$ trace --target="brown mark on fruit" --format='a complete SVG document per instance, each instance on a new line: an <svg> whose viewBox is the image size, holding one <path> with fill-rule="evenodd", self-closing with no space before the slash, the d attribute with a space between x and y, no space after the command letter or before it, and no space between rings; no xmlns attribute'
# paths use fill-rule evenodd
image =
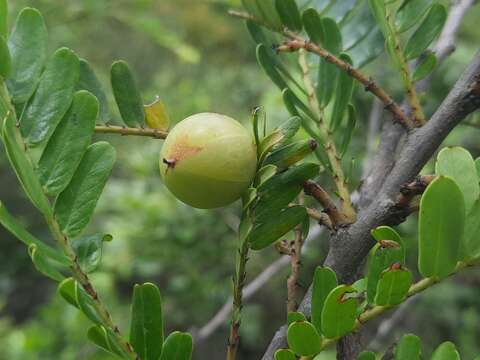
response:
<svg viewBox="0 0 480 360"><path fill-rule="evenodd" d="M161 160L167 165L167 169L165 173L167 173L169 169L174 169L178 162L196 154L202 150L203 150L203 147L197 146L193 146L186 144L186 141L179 141L173 146L171 150L166 157Z"/></svg>

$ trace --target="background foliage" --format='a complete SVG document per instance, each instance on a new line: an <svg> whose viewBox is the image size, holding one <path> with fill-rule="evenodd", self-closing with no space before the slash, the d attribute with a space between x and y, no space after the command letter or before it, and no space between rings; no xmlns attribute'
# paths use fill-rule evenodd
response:
<svg viewBox="0 0 480 360"><path fill-rule="evenodd" d="M192 113L206 110L225 113L246 122L252 107L263 104L273 124L286 118L279 92L271 84L256 63L254 47L242 23L228 17L225 12L229 7L238 5L239 1L155 0L88 0L84 1L20 0L11 3L11 22L21 7L32 6L43 12L49 31L51 51L65 44L90 60L107 87L110 62L119 58L127 60L135 72L146 101L159 94L167 105L174 123ZM101 269L92 276L107 303L114 305L113 312L124 329L127 325L119 314L127 314L132 285L137 282L154 281L162 291L166 321L171 328L186 330L193 324L200 328L222 305L230 294L238 208L230 207L213 211L195 210L176 201L161 184L157 164L161 142L157 140L108 137L118 150L119 158L90 229L110 232L115 239L109 243ZM86 319L56 295L54 285L34 270L25 248L0 228L0 359L107 359L111 358L85 341ZM475 336L479 331L480 304L474 300L479 296L480 273L476 270L465 273L420 296L403 314L397 327L385 336L373 336L371 347L382 350L401 333L412 332L422 336L426 353L443 340L455 341L464 358L471 358L480 352ZM258 358L268 341L273 330L285 321L285 272L279 274L245 306L240 358ZM476 49L480 36L476 30L475 21L480 15L480 6L476 5L466 18L460 34L457 52L441 66L431 93L437 105ZM48 234L17 186L15 176L6 163L5 153L0 152L0 199L34 231L48 239ZM346 162L355 157L351 178L354 184L358 183L366 152L365 136L371 101L363 92L357 91L354 98L359 111L359 124ZM227 330L226 326L205 343L196 345L194 358L223 359ZM462 125L450 135L446 142L467 147L475 158L480 154L479 130ZM382 56L367 68L387 87L401 90L401 81L382 65L388 61ZM314 266L320 264L323 241L318 239L305 258L302 282L307 286ZM272 248L253 255L248 274L249 280L277 256ZM410 249L407 263L416 264L415 243L416 217L412 218L400 228Z"/></svg>

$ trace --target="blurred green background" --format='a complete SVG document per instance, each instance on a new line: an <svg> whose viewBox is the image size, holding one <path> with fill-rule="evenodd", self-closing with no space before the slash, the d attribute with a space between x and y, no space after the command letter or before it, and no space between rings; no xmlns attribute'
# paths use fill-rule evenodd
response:
<svg viewBox="0 0 480 360"><path fill-rule="evenodd" d="M10 24L23 6L37 7L43 14L49 30L51 50L66 45L91 62L110 94L108 76L110 65L116 59L128 60L136 75L146 103L158 95L165 101L174 123L195 112L207 111L222 112L248 124L250 110L261 103L265 108L271 125L287 118L278 90L268 81L255 61L254 46L241 22L225 15L228 8L238 7L240 1L200 0L10 0ZM118 160L89 230L109 232L115 240L106 244L101 269L91 276L122 329L127 330L131 290L135 282L154 281L162 291L167 329L190 330L202 327L229 297L235 252L235 229L240 211L236 205L212 211L195 210L178 202L166 190L161 182L157 165L161 141L144 138L103 136L118 148ZM88 322L81 314L57 296L54 284L35 271L23 245L0 228L0 360L75 359L105 360L112 358L86 341ZM425 354L443 340L455 340L465 360L480 354L480 272L471 271L430 290L406 306L391 324L384 321L379 334L375 327L390 314L368 327L365 342L372 349L383 350L404 332L412 332L423 337ZM289 269L283 269L244 306L240 359L259 359L276 328L285 322L286 279ZM429 112L436 107L477 49L480 39L477 22L480 17L480 6L476 5L469 13L461 30L457 51L437 72L431 91L425 98ZM42 220L24 197L1 149L0 154L0 199L40 238L50 242L47 230ZM358 184L366 152L366 128L372 99L357 88L356 101L360 112L359 123L345 168L354 160L350 176L352 184ZM195 345L194 359L224 359L228 327L227 322L207 340ZM460 125L445 143L465 146L477 157L480 152L480 130ZM310 282L312 268L321 263L327 244L321 237L313 243L305 257L301 283L306 290ZM386 65L387 60L383 56L366 69L397 95L401 95L400 80ZM248 270L249 280L279 256L272 248L252 255ZM416 266L416 218L412 218L399 229L408 240L410 264ZM112 123L119 116L111 100Z"/></svg>

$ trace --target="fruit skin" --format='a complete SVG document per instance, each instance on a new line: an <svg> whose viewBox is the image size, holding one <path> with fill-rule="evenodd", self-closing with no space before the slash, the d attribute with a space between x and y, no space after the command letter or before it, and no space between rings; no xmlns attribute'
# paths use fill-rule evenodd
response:
<svg viewBox="0 0 480 360"><path fill-rule="evenodd" d="M237 121L227 116L214 113L200 113L191 116L178 123L170 132L165 141L160 154L160 172L166 186L177 198L187 204L197 208L208 209L227 205L238 199L249 186L255 174L257 158L255 145L249 132Z"/></svg>

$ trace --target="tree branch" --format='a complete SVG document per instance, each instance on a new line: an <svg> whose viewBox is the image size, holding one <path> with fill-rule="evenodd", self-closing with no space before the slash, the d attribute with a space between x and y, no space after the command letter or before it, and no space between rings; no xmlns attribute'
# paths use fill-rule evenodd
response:
<svg viewBox="0 0 480 360"><path fill-rule="evenodd" d="M409 135L400 155L382 187L376 189L377 193L376 201L372 203L359 213L358 221L347 228L342 228L331 238L330 249L324 264L334 270L340 283L353 283L359 275L360 266L374 243L370 234L370 230L380 225L388 224L392 225L398 223L395 204L402 185L411 182L453 128L466 116L480 106L480 51L479 51L461 77L426 125L414 131ZM272 360L276 349L286 346L285 335L286 328L282 327L275 335L262 360ZM308 315L311 313L311 286L298 310Z"/></svg>
<svg viewBox="0 0 480 360"><path fill-rule="evenodd" d="M328 62L334 65L351 76L363 85L364 85L366 91L370 92L376 96L393 115L395 120L397 121L408 130L413 129L415 125L410 118L408 118L398 104L383 89L379 87L375 81L363 74L363 73L346 62L334 56L324 49L313 43L291 34L287 32L292 40L288 41L276 48L277 51L285 51L289 52L301 49L304 49L309 52L314 53L323 58Z"/></svg>

